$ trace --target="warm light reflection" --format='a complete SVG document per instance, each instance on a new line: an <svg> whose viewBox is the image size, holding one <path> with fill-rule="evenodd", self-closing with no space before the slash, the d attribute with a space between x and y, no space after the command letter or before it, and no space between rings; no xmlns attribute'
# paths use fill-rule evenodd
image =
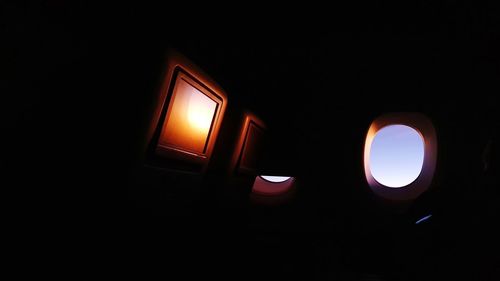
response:
<svg viewBox="0 0 500 281"><path fill-rule="evenodd" d="M215 102L205 95L193 88L189 99L188 114L188 118L190 125L205 134L209 131L212 121L215 110L216 104Z"/></svg>
<svg viewBox="0 0 500 281"><path fill-rule="evenodd" d="M263 175L259 176L266 180L271 182L278 183L280 183L288 180L292 177L280 176L266 176Z"/></svg>
<svg viewBox="0 0 500 281"><path fill-rule="evenodd" d="M204 153L205 146L215 112L216 112L217 103L183 79L178 79L176 85L172 98L172 104L169 110L169 114L165 122L159 141L160 144L185 150L197 153Z"/></svg>
<svg viewBox="0 0 500 281"><path fill-rule="evenodd" d="M424 141L419 132L409 126L401 125L390 125L379 130L375 135L371 144L369 155L369 168L374 179L381 184L393 188L397 188L405 186L413 182L419 175L422 169L424 158Z"/></svg>

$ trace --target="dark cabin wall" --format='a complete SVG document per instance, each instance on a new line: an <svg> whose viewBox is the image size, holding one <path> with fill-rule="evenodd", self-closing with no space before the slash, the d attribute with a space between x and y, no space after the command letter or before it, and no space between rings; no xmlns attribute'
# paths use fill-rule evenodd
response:
<svg viewBox="0 0 500 281"><path fill-rule="evenodd" d="M498 156L489 171L482 171L483 151L488 141L493 142L491 155L498 152L498 20L494 6L447 4L402 4L352 9L352 14L340 9L321 22L299 23L269 28L243 29L236 33L228 27L207 24L198 30L184 33L184 26L171 24L175 21L170 3L156 8L127 4L106 7L75 2L50 1L25 5L3 4L2 21L6 23L6 45L2 44L3 76L2 86L8 94L2 96L2 152L3 184L12 194L12 218L28 248L61 253L76 277L91 277L101 273L111 277L141 278L182 275L190 280L200 275L244 279L367 279L370 274L390 280L421 280L464 276L495 280L498 237L494 232L498 219ZM166 48L174 47L204 69L228 92L233 118L247 107L268 123L271 142L262 169L266 172L295 175L300 179L300 188L294 201L275 208L247 205L237 210L211 201L220 173L209 183L199 176L142 172L142 146L153 98L159 87ZM371 195L362 171L362 149L367 128L375 117L390 111L420 111L430 117L437 128L439 144L438 168L433 188L402 213ZM419 229L413 222L430 211L435 217ZM230 136L235 127L228 118L220 137ZM183 187L205 189L192 198L184 194Z"/></svg>

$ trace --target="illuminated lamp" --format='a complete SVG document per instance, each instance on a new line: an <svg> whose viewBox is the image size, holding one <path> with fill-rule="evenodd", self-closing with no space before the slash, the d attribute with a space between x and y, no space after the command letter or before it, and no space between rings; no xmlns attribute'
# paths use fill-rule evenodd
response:
<svg viewBox="0 0 500 281"><path fill-rule="evenodd" d="M244 116L238 140L237 139L236 147L233 154L231 168L237 174L256 175L258 170L259 158L263 152L264 138L266 127L260 119L253 114L247 112Z"/></svg>
<svg viewBox="0 0 500 281"><path fill-rule="evenodd" d="M223 89L219 86L206 74L180 54L170 51L168 56L166 73L163 80L163 84L156 101L156 106L148 134L149 144L148 152L149 158L154 165L169 168L194 172L204 172L209 162L227 104L227 96Z"/></svg>
<svg viewBox="0 0 500 281"><path fill-rule="evenodd" d="M367 133L364 150L364 165L365 175L369 186L374 193L384 199L399 201L406 201L415 199L430 187L436 167L437 151L437 138L433 123L425 116L418 113L392 113L381 116L373 121Z"/></svg>

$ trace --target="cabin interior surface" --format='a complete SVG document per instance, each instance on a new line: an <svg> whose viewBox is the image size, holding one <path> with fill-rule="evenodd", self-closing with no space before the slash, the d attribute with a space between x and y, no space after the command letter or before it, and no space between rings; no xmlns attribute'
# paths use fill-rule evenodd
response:
<svg viewBox="0 0 500 281"><path fill-rule="evenodd" d="M500 105L500 9L492 4L445 2L351 5L311 12L303 10L279 20L255 7L240 19L239 12L186 14L191 8L163 3L153 7L126 2L115 6L65 1L44 1L36 4L2 4L2 83L0 157L2 183L13 239L21 239L21 252L34 253L29 261L47 273L62 274L71 280L114 279L159 280L500 280L499 227L500 186L498 165ZM376 168L389 157L376 149L397 148L383 143L383 127L409 131L408 141L415 143L415 166L409 166L409 180L384 181L384 175L402 166ZM411 154L394 154L392 160ZM225 20L219 26L213 18ZM52 263L46 256L56 256Z"/></svg>

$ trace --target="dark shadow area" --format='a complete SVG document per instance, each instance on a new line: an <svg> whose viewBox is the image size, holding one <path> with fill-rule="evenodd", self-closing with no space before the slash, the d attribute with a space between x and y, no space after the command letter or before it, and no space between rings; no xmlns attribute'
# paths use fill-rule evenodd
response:
<svg viewBox="0 0 500 281"><path fill-rule="evenodd" d="M360 7L339 6L324 15L300 9L300 16L281 19L248 10L252 16L240 16L241 11L221 15L208 12L186 16L185 9L168 3L149 7L135 3L108 6L72 1L43 1L27 5L1 3L0 20L2 24L0 106L2 136L0 140L1 185L5 191L10 241L23 245L12 254L14 260L41 268L40 274L61 274L68 279L198 280L202 279L261 280L499 280L499 172L498 167L500 11L496 5L447 3L376 4ZM142 149L155 96L159 90L168 47L176 49L204 70L228 92L228 107L206 175L174 172L145 164ZM387 112L421 112L431 119L437 131L438 153L437 168L431 188L411 204L399 206L379 200L368 188L363 169L363 145L371 120ZM227 174L243 111L250 110L267 124L267 144L258 169L262 174L294 176L299 183L292 199L277 205L260 205L248 199L254 176ZM415 225L419 219L430 214L429 220Z"/></svg>

